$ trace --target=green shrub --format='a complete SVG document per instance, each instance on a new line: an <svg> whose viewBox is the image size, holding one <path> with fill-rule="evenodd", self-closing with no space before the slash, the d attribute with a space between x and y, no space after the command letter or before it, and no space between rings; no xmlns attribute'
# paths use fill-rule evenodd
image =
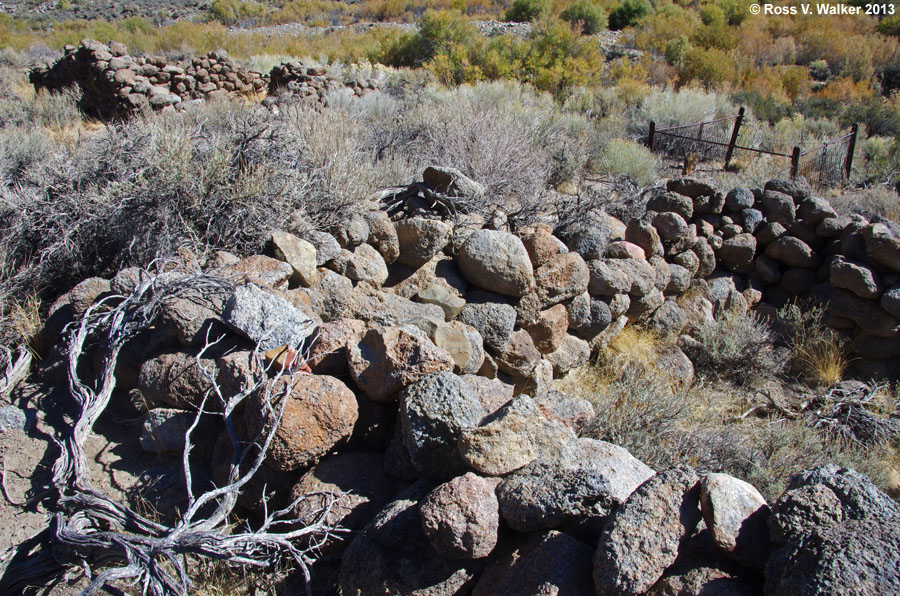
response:
<svg viewBox="0 0 900 596"><path fill-rule="evenodd" d="M900 134L900 110L883 98L875 96L861 99L846 107L840 119L841 125L848 127L854 123L858 123L864 126L867 135L890 136Z"/></svg>
<svg viewBox="0 0 900 596"><path fill-rule="evenodd" d="M647 0L624 0L610 13L609 20L609 27L613 30L620 30L636 24L642 18L650 14L651 10L651 6Z"/></svg>
<svg viewBox="0 0 900 596"><path fill-rule="evenodd" d="M700 8L700 16L704 25L723 25L727 23L725 11L721 7L714 4L707 4Z"/></svg>
<svg viewBox="0 0 900 596"><path fill-rule="evenodd" d="M599 171L612 175L624 175L629 177L642 187L649 185L657 178L660 165L659 159L646 147L633 141L624 139L618 139L612 141L602 152L597 165Z"/></svg>
<svg viewBox="0 0 900 596"><path fill-rule="evenodd" d="M900 15L892 16L883 19L877 24L876 31L885 35L896 37L900 37Z"/></svg>
<svg viewBox="0 0 900 596"><path fill-rule="evenodd" d="M776 98L771 95L761 93L759 90L741 90L732 96L734 103L747 105L759 120L767 121L771 124L774 124L785 118L791 118L795 112L793 105L789 102L783 101Z"/></svg>
<svg viewBox="0 0 900 596"><path fill-rule="evenodd" d="M689 345L687 351L698 373L730 380L739 384L749 385L777 374L782 366L774 355L773 344L774 335L767 325L761 321L751 312L729 312L721 315L713 322L702 325L694 335L696 343Z"/></svg>
<svg viewBox="0 0 900 596"><path fill-rule="evenodd" d="M226 25L230 25L252 20L256 20L264 17L267 12L267 5L251 0L213 0L210 6L209 11L210 17L214 20Z"/></svg>
<svg viewBox="0 0 900 596"><path fill-rule="evenodd" d="M581 23L582 32L587 35L592 35L606 28L607 24L607 17L604 11L590 0L576 0L560 13L560 18L572 24Z"/></svg>
<svg viewBox="0 0 900 596"><path fill-rule="evenodd" d="M529 22L543 17L549 14L551 7L551 0L515 0L506 13L505 18L507 21L520 22Z"/></svg>
<svg viewBox="0 0 900 596"><path fill-rule="evenodd" d="M683 84L693 81L701 82L706 89L712 89L735 79L736 73L734 62L726 53L719 49L714 48L706 49L696 48L687 52L684 57L682 66L679 70L679 82Z"/></svg>
<svg viewBox="0 0 900 596"><path fill-rule="evenodd" d="M387 65L396 66L419 67L440 54L450 54L455 46L469 47L474 44L478 34L474 26L461 13L453 11L427 11L420 21L418 30L414 33L408 33L389 41L380 53L379 60Z"/></svg>
<svg viewBox="0 0 900 596"><path fill-rule="evenodd" d="M664 53L667 63L674 67L679 68L683 65L684 57L691 48L689 41L684 34L666 43Z"/></svg>

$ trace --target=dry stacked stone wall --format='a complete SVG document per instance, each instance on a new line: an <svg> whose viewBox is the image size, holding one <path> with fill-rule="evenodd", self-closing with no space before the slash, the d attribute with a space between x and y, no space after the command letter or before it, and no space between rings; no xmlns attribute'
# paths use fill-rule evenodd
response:
<svg viewBox="0 0 900 596"><path fill-rule="evenodd" d="M323 104L325 95L329 91L345 87L351 90L355 96L359 97L378 90L380 85L379 79L373 77L353 76L345 79L329 73L324 67L306 65L298 61L293 61L274 66L269 75L268 90L270 97L278 97L286 94L302 100L309 100Z"/></svg>
<svg viewBox="0 0 900 596"><path fill-rule="evenodd" d="M626 223L601 213L586 214L580 226L554 230L549 224L508 230L501 215L488 220L464 212L444 217L410 195L392 217L373 204L332 229L301 234L273 231L269 253L241 258L223 251L202 258L186 253L184 266L161 273L158 287L177 287L199 271L217 279L204 293L165 299L155 328L124 347L115 373L121 400L136 388L149 406L140 440L143 448L180 463L185 431L215 382L227 393L302 361L285 399L284 417L262 470L239 497L243 507L261 510L264 489L270 511L308 493L343 495L328 519L352 531L323 548L341 562L336 581L344 594L435 595L565 594L570 596L707 593L773 595L858 593L861 584L883 594L900 592L900 506L860 474L830 465L798 475L772 505L752 486L734 477L681 466L655 471L619 446L579 435L596 415L586 399L551 390L550 381L583 364L629 323L653 326L665 341L658 357L674 383L690 383L693 365L681 350L698 327L730 312L773 307L795 295L817 296L827 302L832 324L853 334L855 347L879 346L868 361L884 369L898 346L900 240L883 224L839 217L802 182L773 180L762 189L722 192L699 180L682 177L651 197L646 215ZM44 333L51 352L39 371L49 383L65 384L63 327L101 298L130 293L147 273L125 268L111 279L89 278L53 304ZM221 486L233 454L220 417L209 415L196 428L197 456ZM422 184L446 204L457 194L480 195L485 189L452 169L427 169ZM230 417L241 440L253 440L265 425L266 403L253 396ZM319 500L299 502L297 516L311 515ZM254 348L262 350L268 371L261 371Z"/></svg>
<svg viewBox="0 0 900 596"><path fill-rule="evenodd" d="M274 67L270 75L264 75L244 68L221 50L183 62L174 63L161 56L131 57L123 44L111 41L108 45L92 40L84 40L77 46L66 46L64 56L52 64L30 70L29 79L37 90L60 91L77 86L81 91L80 107L86 115L104 120L127 117L146 109L178 109L190 101L232 96L257 96L268 92L273 96L304 100L319 104L324 103L326 91L346 87L358 96L377 90L380 82L376 77L351 76L346 80L326 73L324 68L293 62Z"/></svg>

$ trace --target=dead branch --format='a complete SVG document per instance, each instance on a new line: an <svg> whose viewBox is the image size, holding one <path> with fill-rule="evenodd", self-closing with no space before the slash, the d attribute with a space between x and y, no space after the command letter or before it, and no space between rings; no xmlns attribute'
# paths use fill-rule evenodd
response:
<svg viewBox="0 0 900 596"><path fill-rule="evenodd" d="M295 519L295 503L266 515L258 528L229 526L239 493L262 465L277 430L300 363L306 359L298 358L277 370L264 367L259 344L254 351L254 379L235 394L226 394L217 382L214 371L202 368L201 356L218 341L207 341L196 361L214 388L205 396L186 434L182 460L188 504L187 509L172 526L150 520L92 488L83 446L97 420L107 406L115 387L115 366L122 347L134 334L152 324L166 298L222 288L226 281L196 274L182 276L146 275L130 295L107 298L90 307L70 334L68 360L70 393L80 408L80 416L59 445L61 452L53 467L53 484L57 494L56 511L50 523L50 546L58 568L48 565L45 553L35 554L35 564L28 572L30 585L46 585L63 567L83 567L91 581L81 595L90 596L118 581L140 585L142 593L157 596L187 596L192 585L186 565L188 557L198 557L236 565L268 570L284 564L301 569L309 589L310 567L320 547L342 529L328 525L327 518L337 499L332 495L311 519ZM194 496L191 475L192 435L202 415L220 415L234 446L227 484ZM236 434L233 413L248 397L261 395L266 423L260 436L244 442ZM99 340L103 356L98 378L89 382L79 377L78 362L86 355L88 342ZM10 594L25 583L20 573L29 567L19 561L15 577L10 577L13 566L9 565L0 579L0 595ZM245 472L242 465L249 456L250 463ZM290 382L278 383L283 376Z"/></svg>
<svg viewBox="0 0 900 596"><path fill-rule="evenodd" d="M839 387L833 388L814 404L816 408L807 412L807 424L811 427L821 430L832 436L861 445L872 445L898 441L900 437L900 420L893 418L884 418L874 415L870 409L877 396L887 387L882 382L848 388Z"/></svg>
<svg viewBox="0 0 900 596"><path fill-rule="evenodd" d="M6 396L10 394L15 387L27 377L33 357L30 351L23 347L18 348L15 359L11 351L7 346L2 346L0 353L0 360L3 364L4 371L0 377L0 396Z"/></svg>
<svg viewBox="0 0 900 596"><path fill-rule="evenodd" d="M806 425L826 433L830 436L861 445L871 445L900 441L900 419L879 417L871 411L873 403L877 397L887 386L882 383L862 384L848 388L841 386L831 388L826 394L812 398L800 403L796 411L787 408L779 404L768 389L758 390L756 394L766 397L766 403L755 404L743 413L730 419L729 422L740 422L752 415L776 415L782 418L796 420L803 419Z"/></svg>

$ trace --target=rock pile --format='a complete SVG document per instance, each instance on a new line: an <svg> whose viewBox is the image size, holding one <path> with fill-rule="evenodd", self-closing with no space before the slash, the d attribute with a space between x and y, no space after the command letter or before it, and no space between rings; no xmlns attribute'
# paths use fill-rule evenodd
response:
<svg viewBox="0 0 900 596"><path fill-rule="evenodd" d="M121 390L139 389L151 407L142 444L160 454L179 450L173 432L186 424L179 412L200 405L214 378L224 390L245 386L260 372L252 348L259 342L269 364L305 357L308 374L278 382L289 400L259 482L248 486L241 503L259 509L264 486L275 508L308 491L348 493L328 515L356 532L325 547L343 560L338 575L342 593L414 595L471 594L790 594L891 593L900 590L900 552L895 541L900 508L869 481L852 471L828 467L804 473L771 508L753 486L725 474L702 474L687 466L655 471L620 447L578 435L595 414L587 400L550 390L550 380L582 364L629 323L649 324L676 339L721 314L820 288L833 298L832 314L855 324L864 337L878 316L877 336L886 345L897 345L890 293L896 290L898 240L881 225L842 220L798 182L771 181L764 190L722 193L695 179L678 179L651 198L646 216L626 223L598 214L565 231L538 224L513 232L468 213L447 220L426 211L393 219L375 206L333 229L297 236L279 231L271 236L271 255L243 258L217 252L204 266L207 272L231 280L217 295L165 305L156 330L125 348L116 373ZM100 297L132 287L141 272L125 269L112 280L83 281L53 306L46 332L51 343L63 325ZM236 424L241 437L252 438L266 425L262 400L251 399ZM224 436L211 439L210 469L216 477L230 456ZM429 169L424 180L456 180L460 187L478 188L456 172ZM199 359L207 374L198 371L198 348L207 336L225 338ZM690 377L690 362L675 344L660 358L685 363ZM43 364L47 379L54 375L53 357Z"/></svg>
<svg viewBox="0 0 900 596"><path fill-rule="evenodd" d="M355 96L359 97L378 90L381 83L377 77L354 76L345 79L330 73L323 67L305 65L299 61L292 61L275 66L269 74L268 91L270 97L279 97L285 94L301 99L317 103L324 103L324 96L329 91L346 87L352 91Z"/></svg>

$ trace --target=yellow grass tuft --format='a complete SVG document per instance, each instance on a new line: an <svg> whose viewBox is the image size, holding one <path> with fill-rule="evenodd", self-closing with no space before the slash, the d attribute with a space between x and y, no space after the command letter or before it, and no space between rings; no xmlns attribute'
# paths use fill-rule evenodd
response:
<svg viewBox="0 0 900 596"><path fill-rule="evenodd" d="M15 332L20 338L22 343L37 358L44 350L42 331L43 324L40 315L41 300L33 293L22 300L13 302L9 314L9 319Z"/></svg>

